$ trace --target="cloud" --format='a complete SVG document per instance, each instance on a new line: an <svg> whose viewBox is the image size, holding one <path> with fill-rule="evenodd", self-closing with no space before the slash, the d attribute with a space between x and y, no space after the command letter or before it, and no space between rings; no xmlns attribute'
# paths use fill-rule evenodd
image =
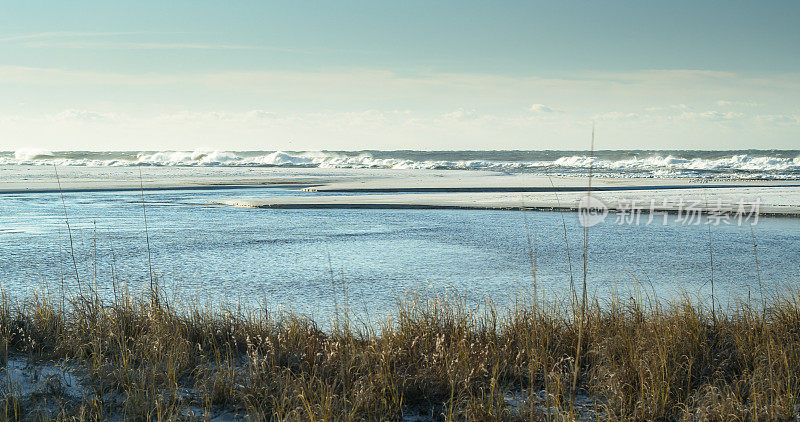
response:
<svg viewBox="0 0 800 422"><path fill-rule="evenodd" d="M791 148L800 133L798 115L786 114L752 116L726 113L715 110L692 113L657 113L613 111L589 115L570 113L530 113L520 109L514 114L481 112L463 107L450 112L434 114L421 110L387 110L365 109L356 111L274 112L259 108L248 110L187 110L175 112L158 112L148 115L101 109L70 109L34 117L0 115L0 150L14 150L23 146L40 147L52 150L79 149L178 149L194 150L201 146L217 149L475 149L587 149L592 120L596 120L599 136L598 147L607 149L642 148L644 138L648 148L739 148L754 147L753 139L761 140L755 147ZM737 125L726 128L733 120Z"/></svg>
<svg viewBox="0 0 800 422"><path fill-rule="evenodd" d="M795 115L777 114L772 115L760 115L756 116L756 120L760 123L768 125L779 126L800 126L800 116Z"/></svg>
<svg viewBox="0 0 800 422"><path fill-rule="evenodd" d="M674 104L672 105L661 106L657 106L645 107L645 111L651 112L664 111L687 110L691 108L685 104Z"/></svg>
<svg viewBox="0 0 800 422"><path fill-rule="evenodd" d="M32 48L86 49L110 49L133 50L251 50L258 47L244 45L222 44L192 43L148 42L127 42L105 41L32 41L21 44L25 47Z"/></svg>
<svg viewBox="0 0 800 422"><path fill-rule="evenodd" d="M588 105L596 109L598 105L619 102L651 101L657 98L669 104L691 107L714 102L722 96L749 96L759 103L782 104L790 93L800 93L800 74L773 78L776 83L724 73L725 78L713 78L714 72L699 73L704 77L688 78L680 71L669 71L613 74L589 73L580 78L544 78L529 76L515 77L493 74L461 73L437 73L417 74L411 77L384 69L347 68L322 71L242 71L167 73L94 72L69 69L0 65L0 84L117 86L174 85L192 89L234 91L260 95L284 92L294 98L311 94L325 98L338 95L350 97L365 96L390 100L401 97L418 100L425 94L424 101L450 99L461 107L482 108L487 101L508 105L514 104L538 112L559 111L548 104L569 102L571 109ZM248 46L163 44L141 46L149 48L244 48ZM527 99L533 96L543 99L541 103L530 105ZM627 83L621 83L620 78L628 78ZM468 104L462 99L472 99Z"/></svg>
<svg viewBox="0 0 800 422"><path fill-rule="evenodd" d="M72 32L65 31L61 32L45 32L29 34L12 35L10 36L0 37L0 42L19 41L24 41L38 39L67 38L86 37L100 37L113 36L126 35L143 34L143 32Z"/></svg>
<svg viewBox="0 0 800 422"><path fill-rule="evenodd" d="M702 119L714 122L720 122L740 120L746 117L745 114L736 112L722 112L714 110L699 112L687 112L683 113L678 117L685 119Z"/></svg>
<svg viewBox="0 0 800 422"><path fill-rule="evenodd" d="M273 118L277 116L277 113L264 110L251 110L246 113L246 116L251 119L266 119Z"/></svg>
<svg viewBox="0 0 800 422"><path fill-rule="evenodd" d="M725 112L713 110L699 112L687 111L681 111L680 113L668 112L682 109L658 108L647 107L646 113L613 111L595 114L592 120L611 122L626 122L635 121L655 123L664 123L675 124L681 121L692 121L725 122L745 120L749 117L743 113L733 112Z"/></svg>
<svg viewBox="0 0 800 422"><path fill-rule="evenodd" d="M125 41L113 40L108 39L121 36L165 34L162 32L43 32L39 33L15 35L0 37L0 43L15 43L27 48L90 49L154 50L249 50L258 48L254 46L233 44L203 43ZM103 40L95 40L98 38L106 38Z"/></svg>
<svg viewBox="0 0 800 422"><path fill-rule="evenodd" d="M286 148L281 140L292 139L294 148L422 148L426 149L503 148L586 148L584 140L594 119L607 148L673 148L794 147L798 138L797 108L792 99L800 96L800 74L775 75L768 80L727 73L683 71L652 71L611 74L588 73L562 78L469 73L417 73L409 75L384 69L343 68L318 71L193 71L168 73L106 72L0 65L0 142L12 148L33 139L53 139L65 146L60 149L76 149L92 140L98 145L125 140L145 149L144 142L195 149L191 143L217 139L244 148L269 144L271 148ZM717 101L762 103L758 109L737 108ZM103 124L75 124L75 122L103 122ZM47 144L48 148L59 150L58 144Z"/></svg>
<svg viewBox="0 0 800 422"><path fill-rule="evenodd" d="M462 108L458 108L460 109L450 112L445 113L441 116L444 120L457 121L465 121L476 120L479 116L475 109L467 110Z"/></svg>
<svg viewBox="0 0 800 422"><path fill-rule="evenodd" d="M679 69L656 69L654 70L647 70L627 72L598 72L594 73L593 78L612 79L627 83L642 81L656 82L660 83L680 81L684 82L693 81L706 81L711 80L718 81L722 81L741 78L741 76L732 72L713 70Z"/></svg>
<svg viewBox="0 0 800 422"><path fill-rule="evenodd" d="M255 123L273 120L279 115L277 113L259 109L256 109L243 112L225 111L222 110L197 112L185 110L177 112L162 114L155 117L155 120L164 123L196 123L200 122L211 123L217 122L240 123Z"/></svg>
<svg viewBox="0 0 800 422"><path fill-rule="evenodd" d="M642 119L642 117L648 117L642 115L638 113L626 112L606 112L602 113L596 114L592 117L592 120L599 121L613 122L628 121L633 121Z"/></svg>
<svg viewBox="0 0 800 422"><path fill-rule="evenodd" d="M552 113L557 111L546 105L542 104L534 104L529 107L529 111L537 113Z"/></svg>
<svg viewBox="0 0 800 422"><path fill-rule="evenodd" d="M53 120L77 122L94 122L116 120L117 116L112 113L105 113L87 110L68 109L52 116Z"/></svg>
<svg viewBox="0 0 800 422"><path fill-rule="evenodd" d="M721 100L716 101L716 105L723 107L731 107L735 106L742 107L759 107L760 105L759 103L751 101L737 101Z"/></svg>

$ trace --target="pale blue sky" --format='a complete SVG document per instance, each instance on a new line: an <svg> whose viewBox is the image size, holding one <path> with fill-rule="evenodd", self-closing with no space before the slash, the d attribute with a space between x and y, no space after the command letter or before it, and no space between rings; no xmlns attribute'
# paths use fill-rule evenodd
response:
<svg viewBox="0 0 800 422"><path fill-rule="evenodd" d="M797 148L800 143L800 29L800 2L658 2L644 1L614 2L356 1L300 2L220 1L120 2L0 1L0 150L34 146L51 149L367 149L483 149L490 148L543 149L585 148L588 128L597 121L599 146L607 148Z"/></svg>

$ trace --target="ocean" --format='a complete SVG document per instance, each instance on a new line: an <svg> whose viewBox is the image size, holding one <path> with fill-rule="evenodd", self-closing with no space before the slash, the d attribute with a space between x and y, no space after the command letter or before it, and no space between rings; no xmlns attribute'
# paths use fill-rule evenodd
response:
<svg viewBox="0 0 800 422"><path fill-rule="evenodd" d="M304 151L218 151L214 150L98 152L80 151L53 152L39 149L24 149L16 151L0 152L0 166L31 165L87 166L116 166L278 167L341 168L441 169L484 170L541 174L585 175L590 168L598 175L606 177L641 177L740 178L797 180L800 176L800 150L676 151L665 150L589 151Z"/></svg>

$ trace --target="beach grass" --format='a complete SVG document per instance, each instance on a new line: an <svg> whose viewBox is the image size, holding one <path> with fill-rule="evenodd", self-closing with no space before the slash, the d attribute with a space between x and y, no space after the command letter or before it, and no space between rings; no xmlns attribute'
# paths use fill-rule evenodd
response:
<svg viewBox="0 0 800 422"><path fill-rule="evenodd" d="M105 302L88 289L69 298L38 296L22 301L5 297L0 302L0 368L23 362L28 371L45 373L57 365L79 381L68 388L61 379L40 377L32 388L15 385L9 369L0 370L0 420L108 420L203 420L215 417L256 420L571 420L783 420L796 418L800 383L800 294L771 299L768 307L751 307L746 302L713 316L709 307L686 299L670 303L646 300L636 295L604 301L588 300L581 335L574 299L533 301L500 311L488 304L477 309L458 296L430 298L411 296L399 301L391 317L378 324L361 324L343 310L326 330L308 317L265 309L221 311L168 302L157 288L141 295L121 294ZM579 362L575 362L578 338L583 342ZM577 373L576 391L572 392L573 374Z"/></svg>

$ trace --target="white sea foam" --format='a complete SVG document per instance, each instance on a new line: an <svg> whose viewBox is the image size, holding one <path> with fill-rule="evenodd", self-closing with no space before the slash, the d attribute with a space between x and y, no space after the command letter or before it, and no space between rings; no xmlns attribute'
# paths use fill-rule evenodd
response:
<svg viewBox="0 0 800 422"><path fill-rule="evenodd" d="M14 156L16 160L23 161L28 161L37 159L53 157L53 153L47 150L41 149L29 148L20 149L14 152Z"/></svg>
<svg viewBox="0 0 800 422"><path fill-rule="evenodd" d="M36 149L22 149L10 154L0 154L0 165L116 166L268 166L338 168L442 169L517 171L557 173L581 173L591 168L597 171L615 174L621 176L646 173L649 177L675 177L711 174L718 176L771 178L778 179L800 179L800 157L793 158L765 155L740 154L705 156L689 152L683 155L672 154L648 153L641 156L593 157L588 154L574 154L555 156L549 151L548 159L534 160L505 159L504 152L487 152L486 156L496 159L456 159L465 156L463 152L426 153L421 156L452 159L412 159L407 157L421 155L402 151L382 153L380 158L368 153L330 152L326 151L245 153L200 149L193 151L165 151L141 153L57 153ZM532 157L536 153L525 153Z"/></svg>
<svg viewBox="0 0 800 422"><path fill-rule="evenodd" d="M202 166L236 164L240 161L241 157L233 153L221 151L201 150L196 150L192 152L175 151L171 152L158 152L150 154L139 154L135 162L122 162L115 160L118 165L132 165L141 164L171 166Z"/></svg>

